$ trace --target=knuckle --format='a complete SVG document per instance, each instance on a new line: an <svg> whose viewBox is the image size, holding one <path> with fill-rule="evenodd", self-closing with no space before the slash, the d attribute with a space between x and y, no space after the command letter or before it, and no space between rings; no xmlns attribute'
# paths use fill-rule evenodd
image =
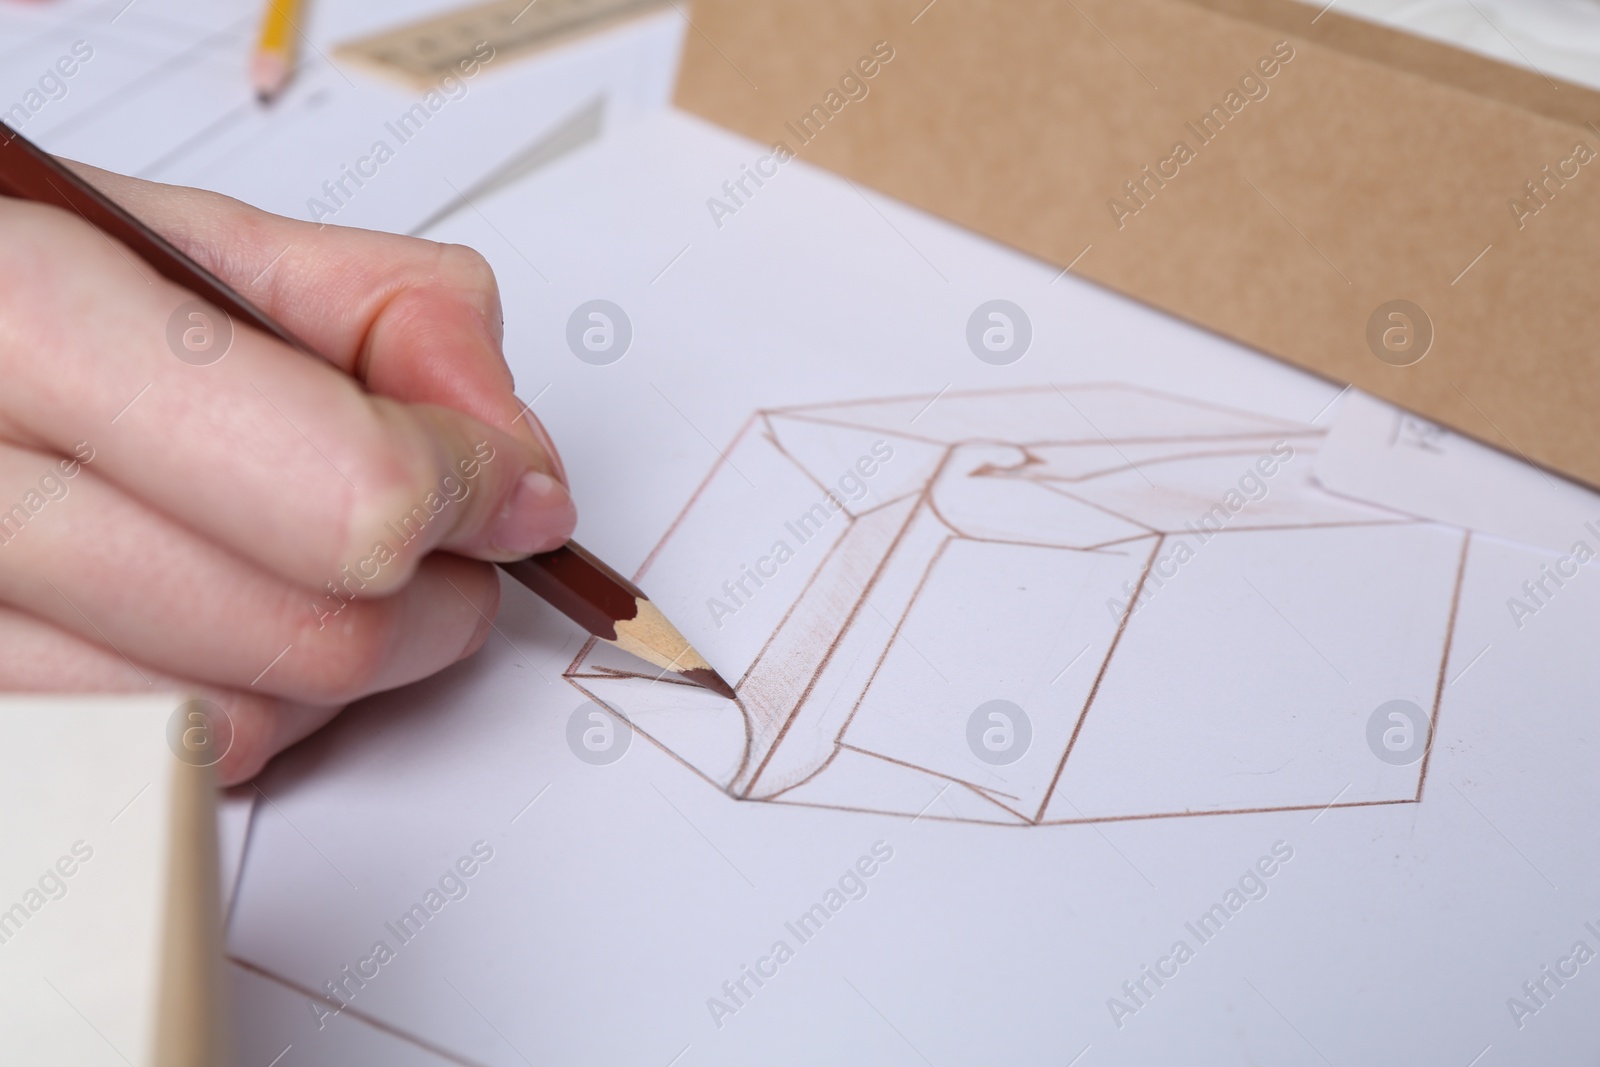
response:
<svg viewBox="0 0 1600 1067"><path fill-rule="evenodd" d="M391 591L408 580L421 554L437 537L430 528L433 518L429 490L434 479L435 460L425 432L395 406L380 403L382 407L396 409L377 416L369 429L361 433L354 451L351 476L355 486L346 496L338 558L332 561L330 581L371 596Z"/></svg>

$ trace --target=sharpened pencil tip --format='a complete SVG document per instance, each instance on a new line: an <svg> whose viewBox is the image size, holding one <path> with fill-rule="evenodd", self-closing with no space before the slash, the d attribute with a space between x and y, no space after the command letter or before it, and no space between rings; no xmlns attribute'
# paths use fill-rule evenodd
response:
<svg viewBox="0 0 1600 1067"><path fill-rule="evenodd" d="M680 672L682 676L704 688L728 699L736 699L735 690L719 675L715 671L708 668L694 668Z"/></svg>
<svg viewBox="0 0 1600 1067"><path fill-rule="evenodd" d="M269 104L278 96L289 82L292 71L287 55L279 51L262 51L253 56L251 64L251 82L259 102L264 105Z"/></svg>

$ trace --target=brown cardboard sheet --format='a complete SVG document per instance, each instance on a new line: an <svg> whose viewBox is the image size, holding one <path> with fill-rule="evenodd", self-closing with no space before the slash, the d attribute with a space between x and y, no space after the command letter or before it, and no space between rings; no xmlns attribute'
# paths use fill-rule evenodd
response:
<svg viewBox="0 0 1600 1067"><path fill-rule="evenodd" d="M767 144L781 142L800 157L1340 383L1349 383L1508 451L1600 487L1600 364L1593 339L1600 299L1600 93L1292 0L695 0L677 97L680 106Z"/></svg>

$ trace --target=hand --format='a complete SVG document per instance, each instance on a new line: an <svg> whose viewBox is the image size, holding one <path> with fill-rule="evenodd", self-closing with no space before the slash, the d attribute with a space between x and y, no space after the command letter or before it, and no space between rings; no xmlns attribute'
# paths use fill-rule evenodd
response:
<svg viewBox="0 0 1600 1067"><path fill-rule="evenodd" d="M501 350L501 309L494 276L482 258L464 247L280 219L215 194L151 184L82 167L79 172L309 344L326 363L239 326L225 355L208 365L183 346L205 343L210 324L174 312L194 298L79 218L55 209L0 197L0 688L15 691L188 691L221 704L232 721L235 741L218 768L225 783L247 780L276 753L320 726L351 700L423 678L473 653L484 641L498 606L498 579L491 563L558 547L571 535L576 516L559 460L544 430L516 398Z"/></svg>

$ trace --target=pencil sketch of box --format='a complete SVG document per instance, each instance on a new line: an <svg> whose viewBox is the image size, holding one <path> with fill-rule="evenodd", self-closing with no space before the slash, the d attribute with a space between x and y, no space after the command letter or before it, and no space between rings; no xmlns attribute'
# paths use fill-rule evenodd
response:
<svg viewBox="0 0 1600 1067"><path fill-rule="evenodd" d="M737 703L645 673L636 661L592 641L567 670L568 680L734 799L1020 825L1415 802L1422 796L1430 731L1425 728L1409 763L1378 757L1368 741L1368 720L1382 703L1404 699L1436 721L1470 534L1324 493L1309 478L1320 429L1120 384L903 397L762 411L753 416L646 562L638 579L738 691Z"/></svg>

